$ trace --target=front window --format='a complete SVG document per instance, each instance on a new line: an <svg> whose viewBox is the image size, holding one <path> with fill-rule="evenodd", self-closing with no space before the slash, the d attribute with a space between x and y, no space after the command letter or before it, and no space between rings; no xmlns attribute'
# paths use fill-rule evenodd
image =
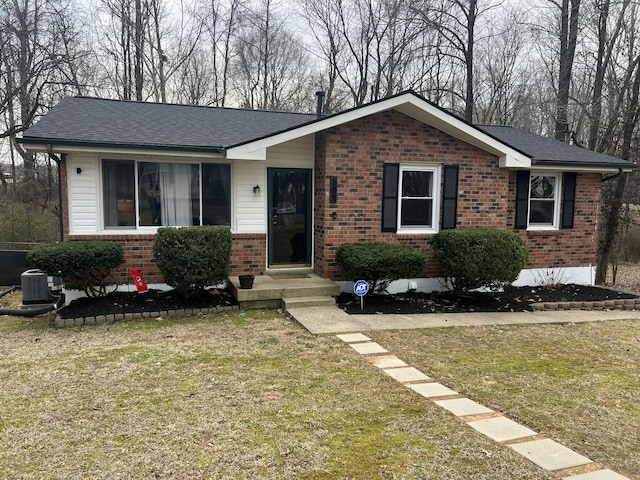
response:
<svg viewBox="0 0 640 480"><path fill-rule="evenodd" d="M221 225L231 226L230 166L226 164L199 164L152 162L136 162L129 160L103 160L104 221L106 228L128 228L162 226Z"/></svg>
<svg viewBox="0 0 640 480"><path fill-rule="evenodd" d="M400 193L399 212L400 225L398 230L413 231L432 231L436 230L437 207L436 188L438 184L437 176L438 170L434 167L402 166L400 172L400 182L399 189Z"/></svg>
<svg viewBox="0 0 640 480"><path fill-rule="evenodd" d="M540 175L532 174L530 181L529 214L529 227L554 228L558 227L558 202L559 180L556 175Z"/></svg>

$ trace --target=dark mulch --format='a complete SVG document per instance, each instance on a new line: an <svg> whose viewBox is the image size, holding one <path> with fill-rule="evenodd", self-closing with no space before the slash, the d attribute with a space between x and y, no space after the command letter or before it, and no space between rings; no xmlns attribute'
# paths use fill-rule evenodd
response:
<svg viewBox="0 0 640 480"><path fill-rule="evenodd" d="M212 289L203 292L199 295L187 298L180 295L173 290L169 291L150 290L142 295L135 292L115 292L101 298L82 298L74 301L57 312L61 318L82 318L101 315L124 313L158 312L191 308L209 308L221 306L237 305L235 298L227 289Z"/></svg>
<svg viewBox="0 0 640 480"><path fill-rule="evenodd" d="M407 314L422 313L502 312L513 312L532 311L531 304L544 302L579 301L596 301L637 298L637 295L612 290L598 287L570 284L551 288L529 287L508 287L503 292L495 293L480 293L474 292L459 296L449 292L417 293L407 293L391 295L369 295L364 298L364 309L361 310L360 299L355 294L343 293L337 298L337 304L341 309L350 314L397 313Z"/></svg>
<svg viewBox="0 0 640 480"><path fill-rule="evenodd" d="M369 313L400 313L404 314L421 313L503 312L519 312L532 310L530 303L566 301L596 301L631 298L637 298L635 295L598 287L575 285L571 284L554 288L510 287L499 293L470 293L463 296L457 296L450 292L416 293L407 293L392 295L378 295L366 296L364 300L364 310L360 310L360 299L353 294L343 293L337 299L337 306L350 314ZM84 298L76 300L58 311L61 318L81 318L109 314L155 312L192 308L207 308L237 305L237 301L227 289L211 289L197 296L185 298L173 291L151 290L143 294L132 292L116 292L102 298Z"/></svg>

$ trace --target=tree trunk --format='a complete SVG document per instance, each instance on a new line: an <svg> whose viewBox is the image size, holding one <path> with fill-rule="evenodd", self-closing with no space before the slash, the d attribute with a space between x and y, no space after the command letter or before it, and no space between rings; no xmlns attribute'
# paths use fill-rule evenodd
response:
<svg viewBox="0 0 640 480"><path fill-rule="evenodd" d="M611 198L608 204L608 209L605 216L604 229L599 247L599 251L597 261L597 265L595 281L596 284L605 284L614 246L620 218L620 211L628 174L623 172L616 180L616 184Z"/></svg>
<svg viewBox="0 0 640 480"><path fill-rule="evenodd" d="M605 229L603 233L599 250L596 278L596 283L601 284L605 282L608 268L610 263L620 220L620 212L627 179L629 173L623 173L619 177L605 217ZM635 77L627 107L624 114L623 136L621 152L621 157L626 160L630 159L633 136L633 133L637 125L640 114L640 67L636 68Z"/></svg>
<svg viewBox="0 0 640 480"><path fill-rule="evenodd" d="M562 0L561 13L560 48L558 91L556 107L556 115L555 138L566 143L569 139L568 104L573 63L577 40L580 0Z"/></svg>
<svg viewBox="0 0 640 480"><path fill-rule="evenodd" d="M141 0L135 0L135 30L134 34L135 50L135 70L134 74L135 78L135 85L136 101L143 101L143 41L144 37L143 24L143 16Z"/></svg>

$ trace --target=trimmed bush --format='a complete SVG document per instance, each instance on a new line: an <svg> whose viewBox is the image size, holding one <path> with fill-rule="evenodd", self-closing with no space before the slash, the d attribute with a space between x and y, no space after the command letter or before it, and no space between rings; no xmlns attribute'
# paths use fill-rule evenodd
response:
<svg viewBox="0 0 640 480"><path fill-rule="evenodd" d="M435 258L440 262L442 271L447 280L455 291L463 291L484 288L495 290L502 288L514 282L527 261L528 253L525 243L516 233L502 230L483 228L461 228L463 229L444 230L433 236L430 242L433 247Z"/></svg>
<svg viewBox="0 0 640 480"><path fill-rule="evenodd" d="M423 275L427 260L427 256L423 253L406 246L377 242L375 243L347 243L340 245L336 253L336 260L346 280L353 281L364 279L371 285L370 292L383 293L392 281L404 278L415 278Z"/></svg>
<svg viewBox="0 0 640 480"><path fill-rule="evenodd" d="M191 296L209 287L219 284L227 280L230 268L231 248L231 232L228 227L214 226L194 226L196 227L174 228L168 227L158 229L153 248L153 254L157 264L164 277L166 283L185 296Z"/></svg>
<svg viewBox="0 0 640 480"><path fill-rule="evenodd" d="M67 288L83 290L87 296L92 297L105 296L106 292L107 279L111 274L112 270L122 264L124 258L123 247L118 243L94 240L96 241L70 241L46 245L33 249L28 255L27 259L39 269L52 276L61 276L64 280Z"/></svg>

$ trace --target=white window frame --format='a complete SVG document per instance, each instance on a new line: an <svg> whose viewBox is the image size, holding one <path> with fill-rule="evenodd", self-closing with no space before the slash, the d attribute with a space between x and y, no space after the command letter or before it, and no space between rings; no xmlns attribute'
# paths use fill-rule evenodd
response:
<svg viewBox="0 0 640 480"><path fill-rule="evenodd" d="M398 190L397 231L400 234L433 234L438 232L439 228L439 220L441 189L440 181L441 173L441 165L429 165L401 164L399 169ZM432 172L432 188L432 223L431 227L402 226L402 205L403 201L402 190L402 185L403 173L407 171L411 171Z"/></svg>
<svg viewBox="0 0 640 480"><path fill-rule="evenodd" d="M145 158L141 158L134 156L126 156L112 155L99 158L99 176L98 184L99 200L98 204L99 212L99 225L98 229L103 232L111 234L134 234L134 232L143 233L154 233L162 226L150 225L140 225L139 212L139 165L141 162L162 163L179 163L198 164L200 196L199 214L202 223L203 207L203 182L202 167L206 164L214 164L229 165L230 185L230 192L231 224L228 228L233 228L234 222L234 170L231 162L193 160L195 159L159 158L155 157ZM105 195L103 179L103 163L105 160L114 161L133 161L134 165L134 205L135 225L131 226L107 226L104 214L104 207Z"/></svg>
<svg viewBox="0 0 640 480"><path fill-rule="evenodd" d="M527 216L527 230L559 230L560 212L560 206L562 186L562 175L556 172L540 171L531 171L529 181L529 190ZM532 182L534 177L555 177L555 182L554 195L553 200L554 204L553 215L553 223L531 223L531 204L532 200L536 201L540 201L540 199L532 199L531 194L531 190Z"/></svg>

